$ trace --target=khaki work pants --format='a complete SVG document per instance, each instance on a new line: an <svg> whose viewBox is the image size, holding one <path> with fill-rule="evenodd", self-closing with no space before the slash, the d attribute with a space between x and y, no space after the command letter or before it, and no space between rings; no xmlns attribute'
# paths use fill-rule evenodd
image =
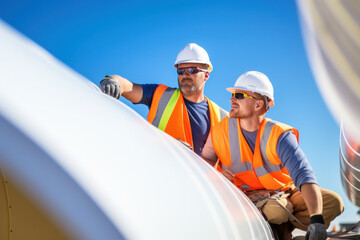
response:
<svg viewBox="0 0 360 240"><path fill-rule="evenodd" d="M302 225L295 221L293 217L288 214L286 210L282 208L279 204L285 207L299 220L307 227L310 223L310 217L305 203L300 191L296 189L290 195L285 193L276 200L275 199L271 199L264 204L262 208L263 213L265 214L269 222L275 224L281 224L288 221L292 223L294 227L306 231L307 229L302 226ZM343 212L344 206L341 197L336 193L332 191L326 189L320 188L322 196L323 202L323 213L322 213L325 223L325 227L328 228L330 224L330 222Z"/></svg>

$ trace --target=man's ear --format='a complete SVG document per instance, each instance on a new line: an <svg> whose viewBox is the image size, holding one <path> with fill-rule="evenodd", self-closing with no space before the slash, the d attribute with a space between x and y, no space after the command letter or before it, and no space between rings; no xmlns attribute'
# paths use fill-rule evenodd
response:
<svg viewBox="0 0 360 240"><path fill-rule="evenodd" d="M255 105L255 110L258 111L262 109L264 105L264 101L260 100L256 100Z"/></svg>
<svg viewBox="0 0 360 240"><path fill-rule="evenodd" d="M205 81L208 80L209 76L209 72L205 72Z"/></svg>

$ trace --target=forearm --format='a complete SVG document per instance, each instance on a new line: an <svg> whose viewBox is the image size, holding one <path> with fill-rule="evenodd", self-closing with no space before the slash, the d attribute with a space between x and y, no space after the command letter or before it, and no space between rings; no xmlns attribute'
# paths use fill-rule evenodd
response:
<svg viewBox="0 0 360 240"><path fill-rule="evenodd" d="M310 216L314 214L322 214L322 204L323 206L321 192L319 186L316 184L311 183L307 183L302 185L301 186L301 193L307 207Z"/></svg>
<svg viewBox="0 0 360 240"><path fill-rule="evenodd" d="M203 149L201 157L211 165L214 167L218 160L218 158L212 144L211 133L210 133L204 146Z"/></svg>
<svg viewBox="0 0 360 240"><path fill-rule="evenodd" d="M210 159L209 159L205 157L204 156L203 154L201 157L212 166L216 166L215 165L217 161L218 160Z"/></svg>
<svg viewBox="0 0 360 240"><path fill-rule="evenodd" d="M143 92L141 85L134 83L118 75L112 75L108 77L115 78L120 85L121 87L121 96L134 103L138 103L141 100Z"/></svg>

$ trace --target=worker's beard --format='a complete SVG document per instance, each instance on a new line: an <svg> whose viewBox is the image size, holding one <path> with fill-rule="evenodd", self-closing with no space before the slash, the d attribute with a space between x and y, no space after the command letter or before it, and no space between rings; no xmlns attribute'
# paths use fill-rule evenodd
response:
<svg viewBox="0 0 360 240"><path fill-rule="evenodd" d="M181 87L180 85L180 90L183 95L185 96L189 96L196 92L197 90L195 86L183 85Z"/></svg>
<svg viewBox="0 0 360 240"><path fill-rule="evenodd" d="M192 95L198 91L199 89L198 90L194 84L193 85L193 80L190 78L183 78L180 82L180 80L178 81L179 87L179 88L181 92L184 96L188 96Z"/></svg>
<svg viewBox="0 0 360 240"><path fill-rule="evenodd" d="M232 118L238 118L238 112L231 110L229 114L229 117Z"/></svg>
<svg viewBox="0 0 360 240"><path fill-rule="evenodd" d="M239 104L233 103L232 102L231 109L229 115L230 118L235 118L246 119L251 117L255 114L249 110L250 109L242 108Z"/></svg>

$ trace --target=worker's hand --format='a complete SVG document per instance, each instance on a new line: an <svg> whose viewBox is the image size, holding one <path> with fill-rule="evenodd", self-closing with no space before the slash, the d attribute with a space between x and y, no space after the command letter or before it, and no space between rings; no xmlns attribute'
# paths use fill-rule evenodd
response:
<svg viewBox="0 0 360 240"><path fill-rule="evenodd" d="M221 172L229 181L233 182L233 179L235 176L232 170L230 169L226 169Z"/></svg>
<svg viewBox="0 0 360 240"><path fill-rule="evenodd" d="M105 93L117 99L119 99L121 95L121 86L116 79L107 76L100 82L99 86L100 90Z"/></svg>
<svg viewBox="0 0 360 240"><path fill-rule="evenodd" d="M307 231L305 238L307 240L325 240L327 237L327 233L325 227L325 225L321 223L312 223L308 226Z"/></svg>

